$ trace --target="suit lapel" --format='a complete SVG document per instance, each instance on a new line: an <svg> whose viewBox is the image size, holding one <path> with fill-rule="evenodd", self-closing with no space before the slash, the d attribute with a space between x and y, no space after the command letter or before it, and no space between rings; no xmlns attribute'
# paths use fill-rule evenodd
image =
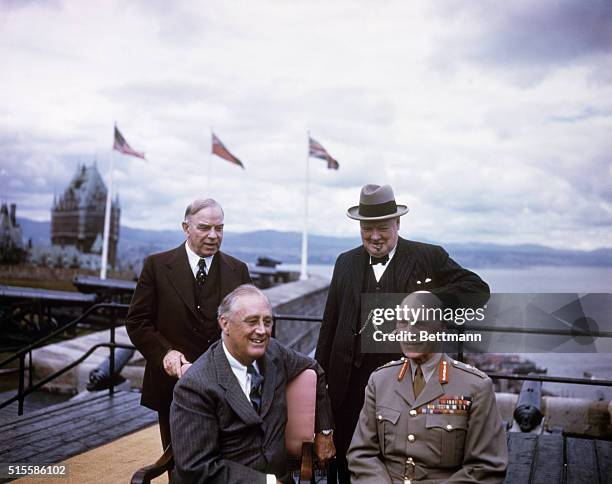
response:
<svg viewBox="0 0 612 484"><path fill-rule="evenodd" d="M219 257L219 274L221 293L221 297L223 297L234 289L236 288L235 273L236 268L232 262L220 251L218 251L215 257Z"/></svg>
<svg viewBox="0 0 612 484"><path fill-rule="evenodd" d="M262 424L262 419L255 411L251 403L242 390L227 360L221 342L214 349L213 357L215 364L217 377L219 385L225 389L225 393L226 401L238 416L247 424Z"/></svg>
<svg viewBox="0 0 612 484"><path fill-rule="evenodd" d="M366 252L362 246L358 252L357 250L348 263L348 282L347 287L351 287L351 296L354 303L352 306L356 309L360 307L361 295L363 285L364 271L365 268L364 259ZM350 304L349 302L343 303L344 304Z"/></svg>
<svg viewBox="0 0 612 484"><path fill-rule="evenodd" d="M400 290L408 291L410 278L415 266L415 257L413 256L410 242L398 236L398 242L396 252L394 256L394 263ZM348 283L347 285L350 289L352 299L357 307L360 301L366 264L363 261L366 256L366 250L362 247L352 257L348 262L347 279Z"/></svg>
<svg viewBox="0 0 612 484"><path fill-rule="evenodd" d="M437 369L431 377L416 400L415 404L418 406L423 405L439 397L444 394L444 390L439 380L439 373ZM444 354L440 357L446 359L446 355ZM449 363L448 367L452 366ZM440 363L439 361L438 368L439 368Z"/></svg>
<svg viewBox="0 0 612 484"><path fill-rule="evenodd" d="M399 287L404 291L408 291L410 277L415 265L415 259L412 254L412 251L410 246L410 242L400 237L399 236L397 248L394 258L398 258L395 262L395 270L397 271Z"/></svg>
<svg viewBox="0 0 612 484"><path fill-rule="evenodd" d="M415 401L412 380L410 372L410 366L406 374L400 382L396 377L393 381L394 383L394 391L412 407L416 406L415 405Z"/></svg>
<svg viewBox="0 0 612 484"><path fill-rule="evenodd" d="M195 308L194 279L189 263L186 250L183 244L175 249L173 258L166 266L168 269L168 277L171 284L185 304L196 318L200 318Z"/></svg>
<svg viewBox="0 0 612 484"><path fill-rule="evenodd" d="M263 359L263 371L264 379L263 383L262 400L260 412L261 418L264 418L269 411L273 402L277 381L277 376L279 371L272 357L266 352Z"/></svg>
<svg viewBox="0 0 612 484"><path fill-rule="evenodd" d="M417 398L415 402L415 406L420 406L425 404L435 399L444 394L443 388L439 381L437 371L430 379L427 383L422 391Z"/></svg>
<svg viewBox="0 0 612 484"><path fill-rule="evenodd" d="M427 403L435 399L444 394L444 390L439 380L438 371L435 371L417 398L414 397L414 393L412 381L412 375L410 367L401 382L394 378L394 391L412 407L418 407ZM448 357L444 354L441 356L448 362ZM451 367L450 362L447 367Z"/></svg>

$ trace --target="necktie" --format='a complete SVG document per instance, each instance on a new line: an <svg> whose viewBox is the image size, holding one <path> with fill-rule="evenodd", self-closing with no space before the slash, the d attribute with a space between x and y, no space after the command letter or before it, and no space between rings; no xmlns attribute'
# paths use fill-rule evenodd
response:
<svg viewBox="0 0 612 484"><path fill-rule="evenodd" d="M413 381L413 385L414 395L416 399L425 386L425 381L421 367L421 365L417 365Z"/></svg>
<svg viewBox="0 0 612 484"><path fill-rule="evenodd" d="M388 261L389 261L389 258L388 253L387 255L380 257L379 258L371 256L371 260L370 264L373 266L379 264L385 266Z"/></svg>
<svg viewBox="0 0 612 484"><path fill-rule="evenodd" d="M261 389L264 378L256 369L253 364L252 364L247 367L247 372L251 377L251 381L250 400L256 412L260 412L259 411L261 404Z"/></svg>
<svg viewBox="0 0 612 484"><path fill-rule="evenodd" d="M198 270L196 274L196 282L199 288L200 288L205 284L207 277L206 266L206 262L204 258L200 258L200 259L198 263Z"/></svg>

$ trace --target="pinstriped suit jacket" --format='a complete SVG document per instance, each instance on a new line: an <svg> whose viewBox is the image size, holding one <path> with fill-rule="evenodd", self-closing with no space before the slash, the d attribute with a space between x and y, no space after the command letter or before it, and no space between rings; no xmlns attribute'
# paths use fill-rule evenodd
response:
<svg viewBox="0 0 612 484"><path fill-rule="evenodd" d="M364 277L364 258L366 254L364 247L360 246L342 254L337 258L330 286L317 346L315 357L326 372L332 406L337 409L353 400L345 397L356 394L363 394L364 388L347 388L355 356L355 330L359 327L360 311L360 299ZM482 294L482 304L488 300L489 287L479 276L456 263L442 247L408 240L399 237L394 260L401 292L406 293L423 290L432 292L441 298L447 306L460 305L462 296L469 294ZM470 299L471 304L476 303L475 299Z"/></svg>
<svg viewBox="0 0 612 484"><path fill-rule="evenodd" d="M327 395L323 370L313 359L284 347L272 338L265 356L257 362L264 375L261 410L257 413L241 389L225 355L220 341L215 343L206 353L199 358L175 386L170 418L175 468L172 482L189 483L265 483L267 474L274 474L280 479L288 479L284 433L287 417L285 390L287 382L307 368L313 368L318 374L317 389L316 430L332 428L330 404Z"/></svg>

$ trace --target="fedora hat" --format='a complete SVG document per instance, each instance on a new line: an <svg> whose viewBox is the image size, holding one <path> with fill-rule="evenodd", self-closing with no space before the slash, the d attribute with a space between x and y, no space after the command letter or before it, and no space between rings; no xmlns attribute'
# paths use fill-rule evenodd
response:
<svg viewBox="0 0 612 484"><path fill-rule="evenodd" d="M368 184L362 187L360 195L359 205L350 207L347 212L348 217L357 220L369 220L374 221L395 218L406 214L409 210L406 205L398 205L396 203L393 191L390 185L385 185L381 186L373 184Z"/></svg>

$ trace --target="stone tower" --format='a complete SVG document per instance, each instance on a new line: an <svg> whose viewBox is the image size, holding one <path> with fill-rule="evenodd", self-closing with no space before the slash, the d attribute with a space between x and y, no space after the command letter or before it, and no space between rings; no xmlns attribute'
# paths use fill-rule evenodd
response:
<svg viewBox="0 0 612 484"><path fill-rule="evenodd" d="M95 163L88 167L84 165L78 168L69 185L59 199L55 199L52 209L51 226L51 244L63 246L72 245L84 253L94 253L101 252L100 244L95 242L102 239L104 227L104 218L107 190ZM109 265L114 267L116 260L116 252L119 235L120 208L118 199L112 202L109 244Z"/></svg>

